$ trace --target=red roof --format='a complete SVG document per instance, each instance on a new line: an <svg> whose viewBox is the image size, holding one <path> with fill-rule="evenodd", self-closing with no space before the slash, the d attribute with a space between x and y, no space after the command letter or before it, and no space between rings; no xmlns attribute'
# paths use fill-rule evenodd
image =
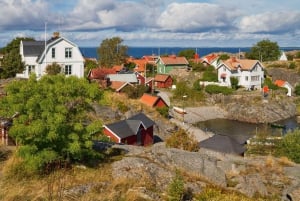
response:
<svg viewBox="0 0 300 201"><path fill-rule="evenodd" d="M206 56L205 55L204 60L205 60L210 64L216 59L220 56L216 55L217 54L211 54Z"/></svg>
<svg viewBox="0 0 300 201"><path fill-rule="evenodd" d="M277 80L273 83L276 85L280 87L283 87L286 82L287 81L281 80Z"/></svg>
<svg viewBox="0 0 300 201"><path fill-rule="evenodd" d="M116 65L111 68L113 69L117 72L119 72L125 67L122 65Z"/></svg>
<svg viewBox="0 0 300 201"><path fill-rule="evenodd" d="M162 74L159 74L155 75L155 76L154 80L160 82L165 82L170 76L171 75Z"/></svg>
<svg viewBox="0 0 300 201"><path fill-rule="evenodd" d="M151 107L155 106L155 105L157 102L161 97L155 96L153 96L149 94L144 93L142 97L141 96L140 101L144 104L145 104Z"/></svg>
<svg viewBox="0 0 300 201"><path fill-rule="evenodd" d="M161 61L166 65L187 65L189 64L186 58L184 57L179 57L175 55L169 55L171 56L164 57L160 57Z"/></svg>
<svg viewBox="0 0 300 201"><path fill-rule="evenodd" d="M88 75L88 78L91 79L104 79L106 75L111 74L116 74L116 73L115 69L109 68L93 68L95 69L91 69Z"/></svg>
<svg viewBox="0 0 300 201"><path fill-rule="evenodd" d="M114 81L112 81L110 86L109 87L116 90L118 92L127 85L130 84L128 82Z"/></svg>

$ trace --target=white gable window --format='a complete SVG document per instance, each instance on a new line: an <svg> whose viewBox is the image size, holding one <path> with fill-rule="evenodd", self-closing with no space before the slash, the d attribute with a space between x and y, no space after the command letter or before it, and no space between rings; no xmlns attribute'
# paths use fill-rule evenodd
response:
<svg viewBox="0 0 300 201"><path fill-rule="evenodd" d="M51 55L53 59L56 57L56 52L55 48L52 48L51 51Z"/></svg>
<svg viewBox="0 0 300 201"><path fill-rule="evenodd" d="M65 65L64 69L65 75L71 75L72 73L72 65Z"/></svg>
<svg viewBox="0 0 300 201"><path fill-rule="evenodd" d="M259 78L261 77L257 76L251 76L251 81L259 81L260 79Z"/></svg>
<svg viewBox="0 0 300 201"><path fill-rule="evenodd" d="M245 81L248 81L248 76L245 76Z"/></svg>
<svg viewBox="0 0 300 201"><path fill-rule="evenodd" d="M65 48L65 58L72 58L72 48Z"/></svg>

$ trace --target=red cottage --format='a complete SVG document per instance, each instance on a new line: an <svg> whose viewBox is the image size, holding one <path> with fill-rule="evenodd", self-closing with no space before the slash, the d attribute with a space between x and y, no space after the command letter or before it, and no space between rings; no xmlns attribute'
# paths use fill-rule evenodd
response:
<svg viewBox="0 0 300 201"><path fill-rule="evenodd" d="M160 88L171 88L173 83L173 81L170 75L164 74L157 74L154 79L155 85L155 87Z"/></svg>
<svg viewBox="0 0 300 201"><path fill-rule="evenodd" d="M128 119L103 126L104 128L104 134L110 138L113 141L117 143L122 143L132 145L136 145L145 146L153 144L153 131L154 121L153 121L144 114L140 113L134 116L133 116Z"/></svg>
<svg viewBox="0 0 300 201"><path fill-rule="evenodd" d="M142 97L141 96L140 100L142 103L151 107L155 107L159 108L164 107L168 107L167 103L159 96L153 96L149 94L144 93Z"/></svg>

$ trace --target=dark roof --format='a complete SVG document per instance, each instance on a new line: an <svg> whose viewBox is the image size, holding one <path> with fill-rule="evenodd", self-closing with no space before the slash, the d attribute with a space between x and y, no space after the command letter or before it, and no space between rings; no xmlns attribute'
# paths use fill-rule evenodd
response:
<svg viewBox="0 0 300 201"><path fill-rule="evenodd" d="M148 128L154 125L156 123L149 118L143 113L139 113L129 118L131 120L138 120L142 121L146 128Z"/></svg>
<svg viewBox="0 0 300 201"><path fill-rule="evenodd" d="M242 155L245 151L246 149L243 144L241 144L234 139L230 137L225 135L221 135L215 134L215 135L199 143L200 148L205 148L220 152L225 153L235 154Z"/></svg>
<svg viewBox="0 0 300 201"><path fill-rule="evenodd" d="M145 115L142 113L140 113L126 120L121 121L106 125L103 127L106 127L114 133L120 138L122 139L137 134L140 127L142 126L146 129L154 125L154 122Z"/></svg>
<svg viewBox="0 0 300 201"><path fill-rule="evenodd" d="M22 41L23 43L23 47L24 55L27 56L37 56L41 55L44 50L45 46L45 43L42 41Z"/></svg>

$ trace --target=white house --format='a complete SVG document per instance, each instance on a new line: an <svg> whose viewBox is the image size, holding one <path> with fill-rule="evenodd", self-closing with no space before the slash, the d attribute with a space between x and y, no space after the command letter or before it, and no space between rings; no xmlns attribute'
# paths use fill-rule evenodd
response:
<svg viewBox="0 0 300 201"><path fill-rule="evenodd" d="M291 84L286 81L282 80L275 80L274 84L280 87L286 88L287 90L287 94L285 95L289 96L293 96L292 95L293 88Z"/></svg>
<svg viewBox="0 0 300 201"><path fill-rule="evenodd" d="M239 59L233 57L225 61L221 61L221 62L217 69L218 73L218 81L224 86L231 86L231 84L230 77L234 77L238 79L238 85L244 87L249 90L250 89L260 89L264 79L264 73L262 64L257 60Z"/></svg>
<svg viewBox="0 0 300 201"><path fill-rule="evenodd" d="M59 64L62 68L62 72L66 75L72 75L82 78L84 75L84 59L80 51L78 46L70 41L62 37L60 37L58 32L55 32L52 38L45 43L45 41L21 41L20 46L20 53L22 60L25 64L25 70L21 73L16 75L17 77L24 78L29 78L30 73L35 73L38 78L46 74L46 66L55 63Z"/></svg>

